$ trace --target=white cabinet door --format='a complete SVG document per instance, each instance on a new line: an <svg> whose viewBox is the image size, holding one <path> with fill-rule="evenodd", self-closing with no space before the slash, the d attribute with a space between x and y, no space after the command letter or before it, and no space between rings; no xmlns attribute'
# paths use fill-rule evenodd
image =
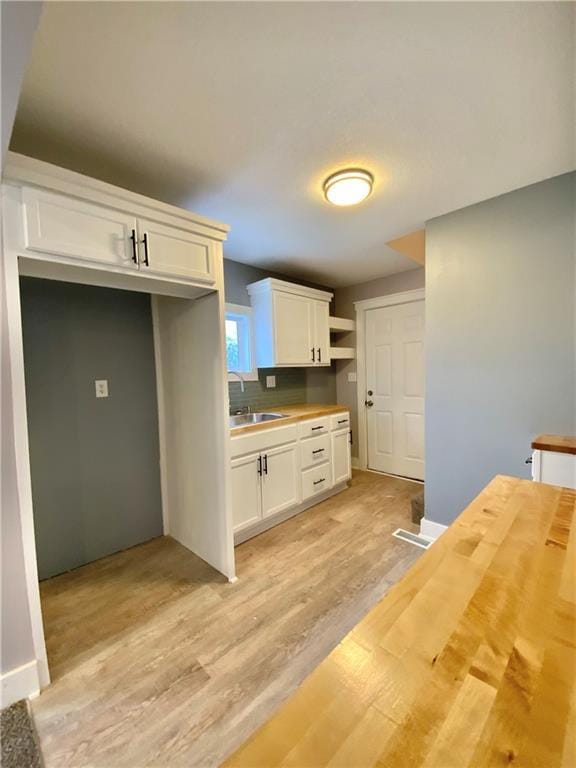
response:
<svg viewBox="0 0 576 768"><path fill-rule="evenodd" d="M257 523L262 517L261 485L259 471L260 465L260 453L234 459L231 463L231 492L234 533Z"/></svg>
<svg viewBox="0 0 576 768"><path fill-rule="evenodd" d="M275 357L277 365L312 365L316 354L314 346L314 312L314 302L308 298L289 293L274 290L273 299Z"/></svg>
<svg viewBox="0 0 576 768"><path fill-rule="evenodd" d="M42 252L136 270L139 268L136 252L136 245L131 238L136 236L136 221L134 217L111 208L96 205L65 196L30 188L23 188L22 193L24 217L25 245L27 250Z"/></svg>
<svg viewBox="0 0 576 768"><path fill-rule="evenodd" d="M330 354L329 350L330 346L329 319L329 306L327 302L314 300L313 307L315 322L315 361L317 365L330 366Z"/></svg>
<svg viewBox="0 0 576 768"><path fill-rule="evenodd" d="M300 502L299 464L298 459L298 445L294 443L266 451L262 456L263 467L262 482L262 511L265 518L296 505Z"/></svg>
<svg viewBox="0 0 576 768"><path fill-rule="evenodd" d="M187 231L163 225L153 221L138 219L138 226L140 237L140 261L143 269L152 273L157 273L189 280L211 283L215 282L214 267L214 245L211 240Z"/></svg>
<svg viewBox="0 0 576 768"><path fill-rule="evenodd" d="M349 435L350 435L348 428L339 431L333 432L331 436L332 444L333 481L334 485L349 480L351 476L351 451Z"/></svg>

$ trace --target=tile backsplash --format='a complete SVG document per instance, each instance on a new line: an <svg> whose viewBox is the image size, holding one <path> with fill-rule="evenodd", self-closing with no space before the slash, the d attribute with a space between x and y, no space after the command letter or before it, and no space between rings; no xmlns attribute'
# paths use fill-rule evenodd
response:
<svg viewBox="0 0 576 768"><path fill-rule="evenodd" d="M232 411L248 406L254 411L260 411L283 405L289 405L307 402L307 384L305 368L297 368L283 369L258 369L259 381L245 381L245 392L241 393L241 386L239 381L229 381L229 389L230 407ZM266 388L266 375L274 375L276 379L276 388Z"/></svg>

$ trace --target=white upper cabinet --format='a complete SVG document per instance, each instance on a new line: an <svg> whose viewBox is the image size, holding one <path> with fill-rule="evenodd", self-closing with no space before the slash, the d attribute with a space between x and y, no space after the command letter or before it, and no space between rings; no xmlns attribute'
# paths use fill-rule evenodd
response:
<svg viewBox="0 0 576 768"><path fill-rule="evenodd" d="M32 188L23 188L22 193L24 220L25 249L131 269L139 269L136 248L136 217L114 209L96 205L70 197Z"/></svg>
<svg viewBox="0 0 576 768"><path fill-rule="evenodd" d="M268 278L247 286L253 310L256 351L256 363L258 367L282 367L325 366L330 365L329 348L329 304L333 297L332 293L308 288L284 281Z"/></svg>
<svg viewBox="0 0 576 768"><path fill-rule="evenodd" d="M285 365L306 366L311 364L315 342L314 331L314 322L312 302L308 299L294 294L275 290L272 294L274 326L273 343L277 360ZM260 321L257 313L254 318L256 326ZM256 355L259 360L258 341Z"/></svg>
<svg viewBox="0 0 576 768"><path fill-rule="evenodd" d="M315 361L317 365L330 365L330 343L329 320L329 306L328 302L315 300L314 305L315 337L316 350Z"/></svg>
<svg viewBox="0 0 576 768"><path fill-rule="evenodd" d="M2 211L12 210L11 222L14 246L18 252L22 274L162 293L175 296L194 297L222 288L222 242L227 238L228 226L193 213L46 163L9 152L2 179Z"/></svg>
<svg viewBox="0 0 576 768"><path fill-rule="evenodd" d="M141 266L152 273L176 276L185 279L210 282L214 282L214 263L213 244L209 239L184 230L170 227L153 221L138 219L139 241L139 257Z"/></svg>

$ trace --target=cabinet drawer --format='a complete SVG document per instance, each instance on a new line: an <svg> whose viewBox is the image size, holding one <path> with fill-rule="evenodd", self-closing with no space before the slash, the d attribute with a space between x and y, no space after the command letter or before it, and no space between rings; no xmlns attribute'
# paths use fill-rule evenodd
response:
<svg viewBox="0 0 576 768"><path fill-rule="evenodd" d="M349 412L342 412L344 413L335 414L330 417L331 426L331 430L349 429L350 425L350 416Z"/></svg>
<svg viewBox="0 0 576 768"><path fill-rule="evenodd" d="M332 479L332 470L331 465L327 463L321 466L310 469L302 472L302 497L304 501L331 488L333 484Z"/></svg>
<svg viewBox="0 0 576 768"><path fill-rule="evenodd" d="M284 444L291 442L295 442L298 438L298 424L294 424L281 427L256 430L236 436L232 429L231 440L231 455L233 458L247 454L256 451L260 452Z"/></svg>
<svg viewBox="0 0 576 768"><path fill-rule="evenodd" d="M304 421L300 423L300 438L316 437L329 431L329 417L321 417L321 418Z"/></svg>
<svg viewBox="0 0 576 768"><path fill-rule="evenodd" d="M330 436L326 434L300 442L301 460L301 466L303 470L323 463L330 460L331 452Z"/></svg>

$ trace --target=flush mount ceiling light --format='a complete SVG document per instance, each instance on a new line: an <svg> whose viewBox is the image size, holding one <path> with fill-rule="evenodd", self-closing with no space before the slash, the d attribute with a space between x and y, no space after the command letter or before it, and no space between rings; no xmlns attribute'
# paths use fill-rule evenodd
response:
<svg viewBox="0 0 576 768"><path fill-rule="evenodd" d="M367 171L360 169L346 169L333 174L325 180L323 187L325 196L330 203L339 206L350 206L358 204L368 197L372 190L374 180L372 175Z"/></svg>

